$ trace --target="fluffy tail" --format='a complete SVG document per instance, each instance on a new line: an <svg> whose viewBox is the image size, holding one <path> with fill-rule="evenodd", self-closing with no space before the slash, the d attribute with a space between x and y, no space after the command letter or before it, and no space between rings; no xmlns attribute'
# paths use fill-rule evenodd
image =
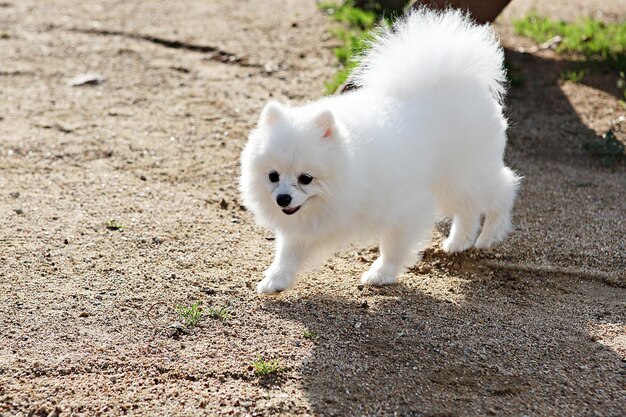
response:
<svg viewBox="0 0 626 417"><path fill-rule="evenodd" d="M360 65L351 76L352 82L359 86L381 89L388 93L394 94L413 93L422 88L455 79L471 78L476 80L490 90L496 99L500 101L505 91L505 71L503 65L503 51L495 34L488 25L478 25L460 11L450 9L442 12L438 12L422 8L397 21L392 28L387 27L381 28L375 36L370 48L360 60Z"/></svg>

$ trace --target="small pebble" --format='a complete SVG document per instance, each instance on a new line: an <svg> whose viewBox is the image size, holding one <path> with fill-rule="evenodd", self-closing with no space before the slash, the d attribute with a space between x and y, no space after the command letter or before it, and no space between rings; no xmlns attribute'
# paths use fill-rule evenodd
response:
<svg viewBox="0 0 626 417"><path fill-rule="evenodd" d="M179 332L183 332L185 331L185 327L180 323L176 322L168 326L170 328L174 329Z"/></svg>
<svg viewBox="0 0 626 417"><path fill-rule="evenodd" d="M66 83L71 86L94 85L102 84L106 80L103 76L97 73L87 73L85 74L81 74L71 79Z"/></svg>

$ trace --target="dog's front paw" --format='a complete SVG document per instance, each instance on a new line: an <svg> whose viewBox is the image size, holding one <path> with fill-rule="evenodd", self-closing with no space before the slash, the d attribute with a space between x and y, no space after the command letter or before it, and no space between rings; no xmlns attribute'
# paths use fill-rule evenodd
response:
<svg viewBox="0 0 626 417"><path fill-rule="evenodd" d="M377 269L371 268L362 275L361 279L361 283L367 285L378 286L394 284L397 282L397 275L388 272L383 269Z"/></svg>
<svg viewBox="0 0 626 417"><path fill-rule="evenodd" d="M453 253L463 252L471 247L473 243L471 240L467 239L466 240L460 239L456 239L449 237L442 243L442 248L445 252L450 254Z"/></svg>
<svg viewBox="0 0 626 417"><path fill-rule="evenodd" d="M270 294L280 292L289 288L292 286L294 280L292 275L283 273L278 273L267 270L265 273L265 278L258 283L256 289L258 294Z"/></svg>

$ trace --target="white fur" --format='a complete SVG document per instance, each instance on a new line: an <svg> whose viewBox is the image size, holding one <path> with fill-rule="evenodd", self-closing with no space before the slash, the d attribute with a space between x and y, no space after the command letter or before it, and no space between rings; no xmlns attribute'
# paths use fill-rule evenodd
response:
<svg viewBox="0 0 626 417"><path fill-rule="evenodd" d="M503 240L511 228L510 214L520 179L503 162L507 124L499 101L504 89L503 53L489 27L472 24L461 12L449 11L439 13L423 9L409 15L392 30L382 30L354 75L361 89L344 95L329 97L298 107L285 107L275 102L267 105L242 154L240 186L244 202L259 224L275 231L277 238L276 258L257 287L259 293L277 292L293 286L298 272L324 259L338 249L351 242L380 242L380 256L360 280L365 284L380 285L396 282L400 273L416 260L431 231L437 212L453 219L452 229L442 248L448 252L458 252L472 247L487 248ZM301 206L296 213L287 216L276 202L279 194L287 194L292 198L287 210ZM315 178L308 186L299 182L298 177L305 172ZM279 181L273 184L267 176L272 171L279 173ZM478 236L482 214L486 219Z"/></svg>

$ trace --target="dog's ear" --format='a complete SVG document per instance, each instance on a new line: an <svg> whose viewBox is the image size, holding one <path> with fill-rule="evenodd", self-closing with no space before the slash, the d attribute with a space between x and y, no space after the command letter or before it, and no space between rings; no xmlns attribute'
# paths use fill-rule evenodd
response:
<svg viewBox="0 0 626 417"><path fill-rule="evenodd" d="M261 124L265 124L269 126L274 126L283 118L284 110L283 106L277 102L273 101L269 101L266 105L263 110L261 116Z"/></svg>
<svg viewBox="0 0 626 417"><path fill-rule="evenodd" d="M329 138L333 136L335 132L335 124L334 117L331 111L327 110L323 110L315 119L315 124L322 129L323 133L322 136L325 138Z"/></svg>

